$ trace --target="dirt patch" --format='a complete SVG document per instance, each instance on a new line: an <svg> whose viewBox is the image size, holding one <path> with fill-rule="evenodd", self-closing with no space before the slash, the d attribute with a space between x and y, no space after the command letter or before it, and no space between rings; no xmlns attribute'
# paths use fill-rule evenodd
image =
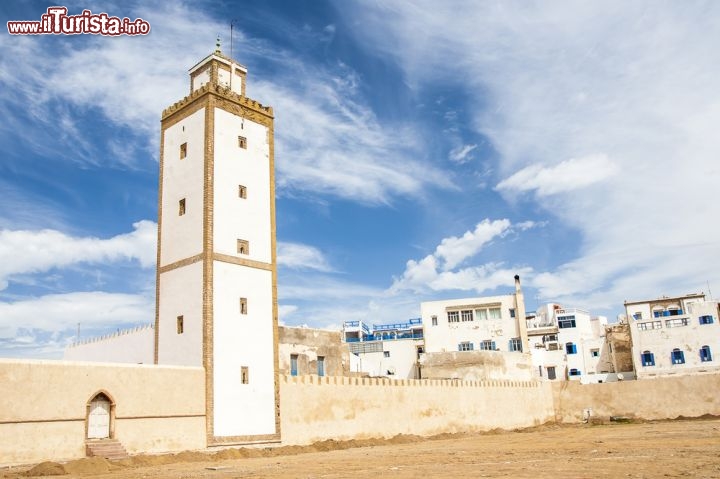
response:
<svg viewBox="0 0 720 479"><path fill-rule="evenodd" d="M688 421L544 425L514 432L498 431L438 435L430 438L402 435L387 439L374 438L348 441L329 440L303 446L229 448L211 451L193 451L176 454L136 456L119 461L90 458L64 464L42 463L25 472L19 468L0 477L18 479L23 476L71 475L89 479L134 479L140 477L151 479L224 479L251 477L286 479L302 477L324 477L330 479L375 479L388 476L394 479L414 479L418 477L445 477L468 476L468 471L479 472L471 477L509 477L533 479L540 477L588 477L588 471L595 471L596 478L707 477L720 477L720 419L693 418ZM549 444L553 447L538 447Z"/></svg>
<svg viewBox="0 0 720 479"><path fill-rule="evenodd" d="M108 460L100 457L90 457L92 458L81 459L68 462L63 466L67 472L67 473L75 475L80 474L100 474L109 472L112 470L117 469L117 466L113 466Z"/></svg>
<svg viewBox="0 0 720 479"><path fill-rule="evenodd" d="M26 471L23 475L28 477L49 476L65 475L67 472L65 468L61 464L54 462L43 462Z"/></svg>

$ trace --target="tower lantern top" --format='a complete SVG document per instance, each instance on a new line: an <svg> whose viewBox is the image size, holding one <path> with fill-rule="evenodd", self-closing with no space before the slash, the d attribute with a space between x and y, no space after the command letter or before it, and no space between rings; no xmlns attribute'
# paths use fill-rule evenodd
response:
<svg viewBox="0 0 720 479"><path fill-rule="evenodd" d="M201 88L209 83L227 88L238 95L245 96L245 85L247 73L246 67L223 54L220 49L220 38L218 37L216 43L216 50L199 62L189 70L191 81L191 93Z"/></svg>

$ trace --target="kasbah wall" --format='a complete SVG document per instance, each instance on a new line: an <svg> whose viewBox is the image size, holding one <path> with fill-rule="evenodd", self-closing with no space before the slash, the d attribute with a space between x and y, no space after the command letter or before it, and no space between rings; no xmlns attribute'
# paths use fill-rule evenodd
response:
<svg viewBox="0 0 720 479"><path fill-rule="evenodd" d="M623 416L648 420L720 414L720 373L585 385L574 382L398 380L349 377L280 376L282 445L301 445L327 439L389 438L398 434L431 435L442 433L477 432L495 429L514 429L555 422L573 423L583 421L583 410L590 409L595 417ZM0 360L0 465L23 464L50 460L66 460L84 457L88 403L98 392L105 392L113 401L111 430L130 453L155 453L202 449L206 448L204 371L200 368L25 360Z"/></svg>

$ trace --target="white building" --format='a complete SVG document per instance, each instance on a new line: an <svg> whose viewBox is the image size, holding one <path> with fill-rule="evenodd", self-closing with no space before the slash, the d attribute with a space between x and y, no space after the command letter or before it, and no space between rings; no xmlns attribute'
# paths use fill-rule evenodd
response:
<svg viewBox="0 0 720 479"><path fill-rule="evenodd" d="M633 362L639 379L664 375L700 373L720 370L720 364L716 357L720 350L720 325L718 321L720 314L720 304L715 301L706 301L704 294L691 294L686 296L672 297L664 297L652 300L625 302L626 316L629 323L633 347Z"/></svg>
<svg viewBox="0 0 720 479"><path fill-rule="evenodd" d="M526 321L530 347L529 349L539 376L549 380L577 380L583 383L594 383L618 380L610 354L609 346L606 341L605 328L607 324L607 318L600 316L594 317L587 311L575 308L567 309L558 304L551 303L539 308L537 312L528 314ZM626 373L620 377L629 379L631 375Z"/></svg>
<svg viewBox="0 0 720 479"><path fill-rule="evenodd" d="M398 379L416 379L420 377L417 365L419 355L424 352L424 346L422 321L418 318L399 323L374 325L370 326L362 321L349 321L344 323L343 330L343 340L348 346L350 353L350 372L364 374L375 377L386 377Z"/></svg>
<svg viewBox="0 0 720 479"><path fill-rule="evenodd" d="M481 350L488 351L522 352L527 342L526 323L517 319L525 317L524 301L519 283L519 277L516 275L516 292L508 295L435 301L421 303L421 311L426 353Z"/></svg>
<svg viewBox="0 0 720 479"><path fill-rule="evenodd" d="M277 317L273 134L273 110L245 96L246 68L221 53L217 50L190 69L190 94L163 112L161 126L155 362L159 364L204 367L206 374L206 405L208 445L279 440L279 386L277 382Z"/></svg>

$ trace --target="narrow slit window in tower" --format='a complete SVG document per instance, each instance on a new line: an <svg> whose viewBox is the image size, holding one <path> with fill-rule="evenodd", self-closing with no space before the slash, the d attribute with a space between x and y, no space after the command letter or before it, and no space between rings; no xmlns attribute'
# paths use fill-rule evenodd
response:
<svg viewBox="0 0 720 479"><path fill-rule="evenodd" d="M246 240L238 239L237 242L237 250L238 254L247 255L249 254L249 242Z"/></svg>

